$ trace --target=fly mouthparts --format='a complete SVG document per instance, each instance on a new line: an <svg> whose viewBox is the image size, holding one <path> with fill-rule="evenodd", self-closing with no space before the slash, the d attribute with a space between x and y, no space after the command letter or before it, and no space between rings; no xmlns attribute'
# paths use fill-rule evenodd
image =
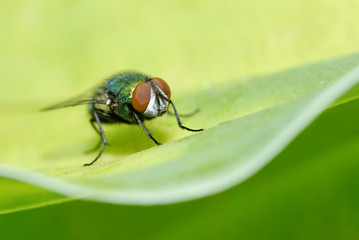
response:
<svg viewBox="0 0 359 240"><path fill-rule="evenodd" d="M157 116L161 116L166 113L166 110L161 110L163 111L159 111L157 114Z"/></svg>

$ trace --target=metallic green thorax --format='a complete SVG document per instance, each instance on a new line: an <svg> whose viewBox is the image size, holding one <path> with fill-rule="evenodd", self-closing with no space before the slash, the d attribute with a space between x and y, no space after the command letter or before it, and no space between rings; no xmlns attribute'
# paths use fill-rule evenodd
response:
<svg viewBox="0 0 359 240"><path fill-rule="evenodd" d="M112 77L106 81L103 87L96 89L94 94L93 99L97 101L101 101L101 103L93 103L89 104L89 111L92 116L96 109L110 115L115 120L130 123L137 123L133 117L132 98L132 94L136 86L141 82L147 81L151 78L145 74L132 72L130 73L125 73L117 75Z"/></svg>

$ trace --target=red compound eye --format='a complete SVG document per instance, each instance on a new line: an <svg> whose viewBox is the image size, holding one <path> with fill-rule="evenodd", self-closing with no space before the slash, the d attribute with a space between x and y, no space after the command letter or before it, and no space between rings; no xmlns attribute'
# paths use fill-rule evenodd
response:
<svg viewBox="0 0 359 240"><path fill-rule="evenodd" d="M168 85L163 79L156 77L151 79L155 85L156 85L165 93L168 98L169 100L171 96L171 92L170 89Z"/></svg>
<svg viewBox="0 0 359 240"><path fill-rule="evenodd" d="M132 105L136 111L140 112L141 113L145 112L146 109L149 103L151 95L151 90L149 85L145 82L140 82L135 88L132 97Z"/></svg>

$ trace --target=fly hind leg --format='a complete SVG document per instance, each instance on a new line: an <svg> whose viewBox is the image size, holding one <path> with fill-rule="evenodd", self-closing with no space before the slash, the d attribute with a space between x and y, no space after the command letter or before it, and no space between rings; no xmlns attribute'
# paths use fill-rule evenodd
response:
<svg viewBox="0 0 359 240"><path fill-rule="evenodd" d="M101 136L103 144L103 146L100 152L97 156L92 162L84 164L84 166L89 166L95 163L100 157L108 144L107 140L104 133L100 119L98 115L105 115L105 116L107 115L99 111L95 111L93 115L94 117L94 122L95 120L97 124L99 129L98 130L95 128L99 133ZM92 125L94 126L93 123Z"/></svg>
<svg viewBox="0 0 359 240"><path fill-rule="evenodd" d="M87 150L86 153L91 153L98 149L101 145L103 142L101 135L101 134L94 124L96 122L95 118L91 118L93 119L90 119L90 122L92 127L96 132L99 136L100 138L97 144L92 148Z"/></svg>

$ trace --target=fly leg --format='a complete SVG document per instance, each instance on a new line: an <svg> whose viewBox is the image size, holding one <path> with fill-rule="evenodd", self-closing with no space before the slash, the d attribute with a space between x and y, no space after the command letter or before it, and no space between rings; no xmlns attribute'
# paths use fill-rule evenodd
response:
<svg viewBox="0 0 359 240"><path fill-rule="evenodd" d="M102 116L102 113L98 111L95 111L93 115L94 115L94 122L95 120L97 124L99 129L98 131L101 136L103 142L103 146L100 152L97 156L92 162L84 164L84 166L89 166L96 162L102 154L108 143L105 136L100 120L98 114L101 114Z"/></svg>
<svg viewBox="0 0 359 240"><path fill-rule="evenodd" d="M161 145L161 143L157 142L150 132L144 125L140 119L137 115L138 114L134 113L133 114L137 121L141 126L146 133L157 145Z"/></svg>
<svg viewBox="0 0 359 240"><path fill-rule="evenodd" d="M174 104L173 104L172 100L170 100L166 97L161 94L160 97L164 99L164 100L168 102L172 105L174 112L175 115L177 120L178 125L180 128L188 130L188 131L197 132L203 131L205 129L193 129L183 126L181 121L180 118L180 117L176 109Z"/></svg>
<svg viewBox="0 0 359 240"><path fill-rule="evenodd" d="M95 133L99 134L100 138L97 144L92 148L86 151L86 153L91 153L100 147L100 146L103 141L101 135L101 134L94 124L94 122L96 122L95 118L91 118L93 119L90 119L90 121L92 128L97 132Z"/></svg>
<svg viewBox="0 0 359 240"><path fill-rule="evenodd" d="M190 117L194 115L199 112L199 109L198 108L193 111L189 113L185 114L178 114L179 117ZM167 109L167 113L170 115L175 115L174 113L168 110Z"/></svg>

